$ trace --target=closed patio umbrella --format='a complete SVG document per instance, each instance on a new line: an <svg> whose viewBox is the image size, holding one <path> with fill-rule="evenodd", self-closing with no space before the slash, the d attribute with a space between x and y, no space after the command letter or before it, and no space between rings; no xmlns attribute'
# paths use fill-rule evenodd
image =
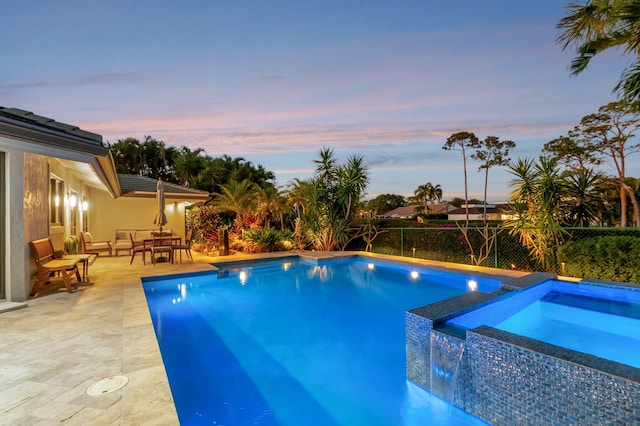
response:
<svg viewBox="0 0 640 426"><path fill-rule="evenodd" d="M157 192L156 196L157 202L157 211L153 223L159 225L161 231L162 231L162 227L168 223L165 212L165 205L164 184L162 180L158 178L157 187Z"/></svg>

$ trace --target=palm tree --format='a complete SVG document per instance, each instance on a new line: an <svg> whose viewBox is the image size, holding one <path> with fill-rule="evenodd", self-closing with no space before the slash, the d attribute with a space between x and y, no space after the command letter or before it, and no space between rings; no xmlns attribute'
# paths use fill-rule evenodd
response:
<svg viewBox="0 0 640 426"><path fill-rule="evenodd" d="M132 138L120 139L114 144L109 146L110 149L114 158L114 162L118 173L128 174L141 175L142 171L145 166L144 160L142 154L142 147L138 139Z"/></svg>
<svg viewBox="0 0 640 426"><path fill-rule="evenodd" d="M193 179L199 174L202 169L203 161L203 157L199 155L205 150L198 148L192 151L184 145L180 150L175 153L173 158L175 165L175 174L181 184L185 186L192 186Z"/></svg>
<svg viewBox="0 0 640 426"><path fill-rule="evenodd" d="M344 206L344 216L347 221L351 220L356 211L356 207L364 193L369 181L367 168L364 164L364 157L354 155L347 158L347 164L338 168L336 173L337 183L336 193L338 201Z"/></svg>
<svg viewBox="0 0 640 426"><path fill-rule="evenodd" d="M535 184L535 175L534 162L531 158L519 159L515 162L509 162L508 164L509 172L516 177L507 184L513 191L511 197L512 201L518 204L526 203L528 211L534 208L533 199L536 193Z"/></svg>
<svg viewBox="0 0 640 426"><path fill-rule="evenodd" d="M573 225L582 227L588 225L599 218L601 209L605 202L603 185L604 181L603 176L590 169L582 168L567 173L564 181L565 197L568 201L570 207L569 208L568 216Z"/></svg>
<svg viewBox="0 0 640 426"><path fill-rule="evenodd" d="M562 228L564 221L565 215L562 209L563 193L563 183L559 171L557 159L540 157L537 163L530 159L520 159L513 163L509 163L509 171L516 177L508 184L513 190L511 198L512 204L511 219L503 223L506 228L510 228L509 233L513 235L517 235L524 246L529 248L530 253L539 263L544 270L553 271L557 268L556 254L566 232Z"/></svg>
<svg viewBox="0 0 640 426"><path fill-rule="evenodd" d="M214 195L213 204L219 212L228 211L235 213L236 217L235 222L236 228L240 230L244 229L245 225L245 218L256 211L256 187L254 183L246 179L240 182L233 180L221 186L221 192Z"/></svg>
<svg viewBox="0 0 640 426"><path fill-rule="evenodd" d="M625 53L638 56L640 51L640 0L589 0L584 4L572 3L567 6L568 14L556 25L561 32L557 39L564 51L570 47L575 46L577 56L573 58L570 68L572 75L577 75L584 71L593 57L609 49L623 47ZM640 60L636 59L629 67L624 69L613 91L619 91L626 100L640 100Z"/></svg>

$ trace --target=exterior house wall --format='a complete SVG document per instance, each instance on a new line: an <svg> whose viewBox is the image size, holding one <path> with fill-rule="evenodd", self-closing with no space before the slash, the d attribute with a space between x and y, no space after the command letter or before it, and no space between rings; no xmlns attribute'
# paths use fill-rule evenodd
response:
<svg viewBox="0 0 640 426"><path fill-rule="evenodd" d="M107 192L92 189L89 210L89 230L96 240L114 240L117 229L158 229L159 227L153 223L157 207L156 198L140 198L120 197L114 200ZM185 215L184 202L176 202L175 206L172 199L166 199L165 212L168 222L162 229L172 230L176 235L184 238L185 231Z"/></svg>
<svg viewBox="0 0 640 426"><path fill-rule="evenodd" d="M466 220L466 214L449 214L448 216L448 220L462 221ZM483 220L483 218L481 214L471 214L470 212L469 216L469 220Z"/></svg>
<svg viewBox="0 0 640 426"><path fill-rule="evenodd" d="M5 262L6 270L1 272L5 274L5 286L7 300L20 302L26 300L28 295L28 290L25 284L27 275L25 266L29 257L29 248L24 237L25 228L24 219L24 153L17 151L5 150L6 180L6 193L5 197L6 207L5 233L7 237L7 244L5 251L6 258Z"/></svg>
<svg viewBox="0 0 640 426"><path fill-rule="evenodd" d="M48 163L46 158L35 154L24 153L23 168L24 172L23 179L23 239L22 246L24 247L26 263L24 262L26 279L20 292L24 291L26 296L29 292L36 273L36 268L34 262L29 261L32 257L29 245L29 241L42 238L47 237L49 233L48 200L48 184L49 180Z"/></svg>

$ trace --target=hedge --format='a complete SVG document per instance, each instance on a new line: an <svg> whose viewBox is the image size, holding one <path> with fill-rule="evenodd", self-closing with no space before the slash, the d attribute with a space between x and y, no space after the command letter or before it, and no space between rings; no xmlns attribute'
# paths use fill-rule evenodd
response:
<svg viewBox="0 0 640 426"><path fill-rule="evenodd" d="M559 248L558 257L559 261L565 263L565 274L569 276L627 282L640 283L640 238L631 236L600 236L568 242Z"/></svg>

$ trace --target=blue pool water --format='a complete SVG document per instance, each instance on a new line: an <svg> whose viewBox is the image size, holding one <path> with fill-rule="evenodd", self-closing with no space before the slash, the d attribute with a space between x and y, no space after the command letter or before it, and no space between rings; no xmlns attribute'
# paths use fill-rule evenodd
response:
<svg viewBox="0 0 640 426"><path fill-rule="evenodd" d="M316 264L289 260L233 269L217 275L178 276L165 280L144 279L144 287L180 422L185 425L423 425L427 424L482 425L486 423L444 403L405 379L405 311L467 292L469 287L492 292L500 283L495 280L428 270L417 270L418 276L412 279L408 267L378 262L370 270L369 261L357 258Z"/></svg>
<svg viewBox="0 0 640 426"><path fill-rule="evenodd" d="M607 359L640 368L640 305L597 298L550 292L546 296L504 321L497 324L496 328Z"/></svg>
<svg viewBox="0 0 640 426"><path fill-rule="evenodd" d="M593 284L587 282L575 283L556 280L549 280L522 291L509 294L504 298L448 321L448 324L468 329L472 329L480 325L487 325L498 329L613 361L640 368L640 318L640 293L637 289Z"/></svg>

